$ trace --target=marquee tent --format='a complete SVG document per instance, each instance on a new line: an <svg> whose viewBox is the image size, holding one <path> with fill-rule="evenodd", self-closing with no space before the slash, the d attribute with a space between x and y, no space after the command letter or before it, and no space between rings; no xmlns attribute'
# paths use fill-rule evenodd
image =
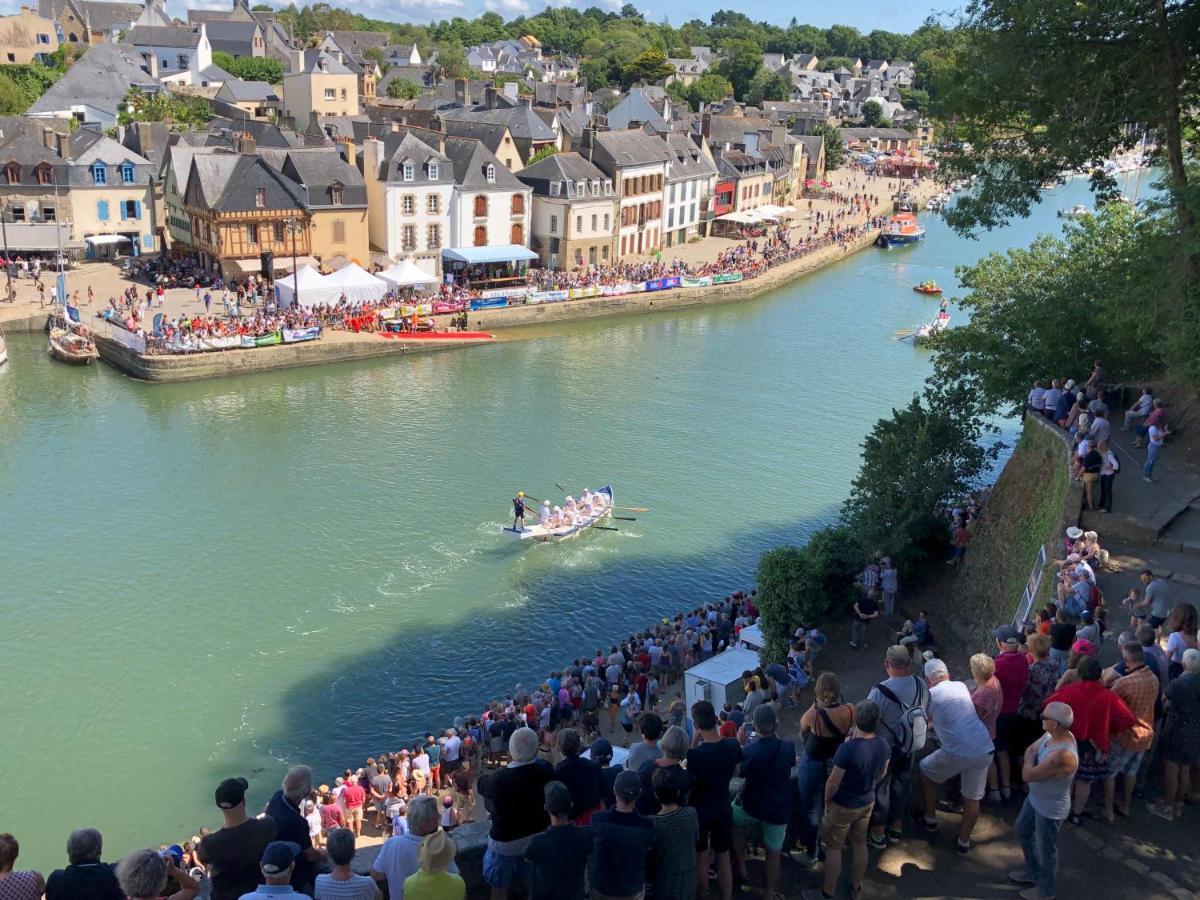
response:
<svg viewBox="0 0 1200 900"><path fill-rule="evenodd" d="M381 299L388 290L388 284L379 278L371 274L354 262L325 277L322 281L322 288L331 288L336 291L335 300L343 294L350 303L371 301Z"/></svg>
<svg viewBox="0 0 1200 900"><path fill-rule="evenodd" d="M407 259L393 265L385 271L378 273L378 277L382 279L395 288L416 286L435 283L439 281L438 277L427 273L411 261Z"/></svg>
<svg viewBox="0 0 1200 900"><path fill-rule="evenodd" d="M340 294L340 289L327 288L325 284L327 279L311 266L306 265L301 267L296 274L275 280L276 297L281 308L293 306L298 288L301 305L310 306L336 302Z"/></svg>

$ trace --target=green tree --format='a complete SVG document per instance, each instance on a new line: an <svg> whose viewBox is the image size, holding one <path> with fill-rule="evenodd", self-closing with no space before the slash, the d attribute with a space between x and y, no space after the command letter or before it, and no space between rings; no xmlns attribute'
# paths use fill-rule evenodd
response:
<svg viewBox="0 0 1200 900"><path fill-rule="evenodd" d="M411 79L401 78L396 78L388 83L386 90L387 97L394 99L414 100L420 96L423 90L421 85Z"/></svg>
<svg viewBox="0 0 1200 900"><path fill-rule="evenodd" d="M627 86L638 84L655 84L665 79L674 73L674 66L667 62L666 54L662 50L655 48L651 48L642 52L623 69L622 78L623 84Z"/></svg>
<svg viewBox="0 0 1200 900"><path fill-rule="evenodd" d="M580 65L580 76L587 81L589 89L594 90L608 87L611 83L611 70L607 61L599 58L584 59Z"/></svg>
<svg viewBox="0 0 1200 900"><path fill-rule="evenodd" d="M947 543L946 529L933 513L937 505L965 493L996 455L998 446L985 447L984 439L993 430L986 422L983 408L976 393L965 384L932 381L906 406L893 410L891 417L879 420L863 443L862 464L843 509L843 517L869 551L886 550L905 564L926 562L943 554Z"/></svg>
<svg viewBox="0 0 1200 900"><path fill-rule="evenodd" d="M839 68L844 68L848 70L853 71L854 60L845 56L829 56L820 58L818 65L819 70L825 72L832 72Z"/></svg>
<svg viewBox="0 0 1200 900"><path fill-rule="evenodd" d="M261 81L274 85L282 82L283 72L283 65L279 60L265 57L244 57L236 58L225 52L218 51L213 53L213 63L239 79L250 81Z"/></svg>
<svg viewBox="0 0 1200 900"><path fill-rule="evenodd" d="M1102 358L1109 370L1128 378L1149 375L1163 362L1161 337L1169 321L1157 299L1156 285L1171 262L1164 253L1173 243L1162 234L1170 222L1142 215L1119 204L1109 204L1098 214L1076 221L1062 238L1040 236L1030 247L987 256L957 273L967 293L957 303L972 313L968 323L946 331L936 343L935 368L938 380L966 383L987 410L1005 414L1018 412L1033 381L1088 373L1095 358Z"/></svg>
<svg viewBox="0 0 1200 900"><path fill-rule="evenodd" d="M760 106L764 100L773 101L780 101L787 100L791 94L791 83L790 79L778 73L772 73L765 68L761 68L751 81L743 98L746 103L752 106Z"/></svg>
<svg viewBox="0 0 1200 900"><path fill-rule="evenodd" d="M877 100L868 100L863 104L862 111L862 117L864 124L868 127L875 127L880 125L884 119L884 113L882 105Z"/></svg>
<svg viewBox="0 0 1200 900"><path fill-rule="evenodd" d="M916 111L925 114L928 112L930 104L930 96L928 91L920 88L900 88L901 101L906 110Z"/></svg>
<svg viewBox="0 0 1200 900"><path fill-rule="evenodd" d="M31 104L21 87L11 80L2 68L0 68L0 115L14 116L23 114Z"/></svg>
<svg viewBox="0 0 1200 900"><path fill-rule="evenodd" d="M699 76L687 90L688 101L694 109L698 110L701 104L711 104L722 100L733 95L733 86L728 79L719 73L710 71Z"/></svg>
<svg viewBox="0 0 1200 900"><path fill-rule="evenodd" d="M845 153L839 131L835 126L825 124L817 128L814 133L822 136L824 141L826 171L831 171L840 167L844 160Z"/></svg>
<svg viewBox="0 0 1200 900"><path fill-rule="evenodd" d="M735 97L743 99L752 81L762 67L761 51L757 45L746 40L737 40L729 43L725 48L726 56L717 67L717 73L727 79L733 86Z"/></svg>
<svg viewBox="0 0 1200 900"><path fill-rule="evenodd" d="M447 79L468 78L471 72L463 45L456 41L450 41L437 46L438 60L438 66L442 77Z"/></svg>
<svg viewBox="0 0 1200 900"><path fill-rule="evenodd" d="M537 162L554 155L559 152L557 147L551 144L541 148L530 156L527 165L531 165Z"/></svg>
<svg viewBox="0 0 1200 900"><path fill-rule="evenodd" d="M866 42L861 33L854 27L842 25L834 25L826 30L826 39L829 53L834 56L857 57L862 55Z"/></svg>

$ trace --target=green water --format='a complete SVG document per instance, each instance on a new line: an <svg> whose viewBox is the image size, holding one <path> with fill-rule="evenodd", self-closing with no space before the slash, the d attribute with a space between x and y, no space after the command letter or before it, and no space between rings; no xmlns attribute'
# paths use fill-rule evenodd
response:
<svg viewBox="0 0 1200 900"><path fill-rule="evenodd" d="M0 773L6 786L0 826L21 838L24 865L58 866L68 829L90 824L104 831L108 855L185 836L217 820L211 790L221 778L238 773L252 778L252 805L266 799L286 763L309 762L323 779L485 700L659 617L747 584L759 552L782 541L797 541L835 515L858 465L858 444L876 419L910 397L928 371L928 356L892 335L932 317L937 303L910 290L928 277L951 289L954 266L1060 227L1053 210L1086 199L1078 181L1020 224L967 242L928 215L929 239L918 248L865 252L752 303L571 325L482 348L172 386L139 384L104 366L76 370L47 360L42 336L11 336L8 371L0 372L0 724ZM652 507L636 521L555 546L521 546L501 535L513 490L556 496L555 481L575 489L612 482L620 504Z"/></svg>

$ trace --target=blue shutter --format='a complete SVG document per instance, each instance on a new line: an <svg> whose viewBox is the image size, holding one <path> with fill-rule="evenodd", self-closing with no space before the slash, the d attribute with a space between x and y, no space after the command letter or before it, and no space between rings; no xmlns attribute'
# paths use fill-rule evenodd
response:
<svg viewBox="0 0 1200 900"><path fill-rule="evenodd" d="M139 220L142 216L142 204L140 200L135 202L135 218Z"/></svg>
<svg viewBox="0 0 1200 900"><path fill-rule="evenodd" d="M107 200L99 200L97 206L97 213L99 221L107 221L109 217L109 204Z"/></svg>

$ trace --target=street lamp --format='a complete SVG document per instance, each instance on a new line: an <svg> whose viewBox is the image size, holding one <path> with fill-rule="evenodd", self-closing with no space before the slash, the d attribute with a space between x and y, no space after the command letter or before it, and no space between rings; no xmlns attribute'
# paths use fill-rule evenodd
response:
<svg viewBox="0 0 1200 900"><path fill-rule="evenodd" d="M8 207L7 200L0 208L0 235L2 235L4 257L5 261L5 270L7 282L6 287L6 298L8 302L15 303L15 294L12 282L12 262L10 257L7 239L6 218Z"/></svg>

